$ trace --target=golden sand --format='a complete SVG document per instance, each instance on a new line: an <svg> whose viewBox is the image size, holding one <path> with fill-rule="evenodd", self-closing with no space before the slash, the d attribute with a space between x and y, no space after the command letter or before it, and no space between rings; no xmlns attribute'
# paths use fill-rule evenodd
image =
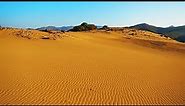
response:
<svg viewBox="0 0 185 106"><path fill-rule="evenodd" d="M0 104L173 104L185 104L185 44L179 43L175 41L160 37L152 33L148 33L147 37L142 37L143 32L138 32L136 37L131 37L123 32L101 32L96 31L92 32L66 32L62 38L57 40L26 39L12 35L19 29L11 30L0 30ZM34 34L43 35L44 32L30 31Z"/></svg>

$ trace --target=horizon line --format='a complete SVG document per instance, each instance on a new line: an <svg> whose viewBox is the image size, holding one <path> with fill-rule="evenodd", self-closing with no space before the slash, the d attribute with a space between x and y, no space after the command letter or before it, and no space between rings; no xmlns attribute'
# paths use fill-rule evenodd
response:
<svg viewBox="0 0 185 106"><path fill-rule="evenodd" d="M93 23L91 23L89 24L93 24L97 26L102 26L107 25L109 27L128 27L137 25L142 24L146 24L157 27L166 28L171 27L169 26L177 27L184 26L185 24L177 25L173 25L173 24L166 26L160 26L148 23L144 22L140 22L142 23L138 23L130 25L111 25L105 24L101 25ZM74 25L60 25L62 26L54 25L46 25L35 27L23 27L9 26L4 26L0 25L2 27L9 27L13 28L28 29L29 28L34 29L38 28L51 26L56 27L60 27L75 26L79 25L81 24L76 24ZM83 23L82 21L81 23Z"/></svg>

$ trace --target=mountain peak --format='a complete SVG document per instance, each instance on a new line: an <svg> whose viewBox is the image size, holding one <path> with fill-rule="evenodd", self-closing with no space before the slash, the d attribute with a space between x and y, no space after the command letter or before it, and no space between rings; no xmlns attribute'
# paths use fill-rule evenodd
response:
<svg viewBox="0 0 185 106"><path fill-rule="evenodd" d="M171 27L175 27L172 25L170 27L169 25L169 29Z"/></svg>
<svg viewBox="0 0 185 106"><path fill-rule="evenodd" d="M142 24L137 24L140 25L150 25L146 23L140 23Z"/></svg>

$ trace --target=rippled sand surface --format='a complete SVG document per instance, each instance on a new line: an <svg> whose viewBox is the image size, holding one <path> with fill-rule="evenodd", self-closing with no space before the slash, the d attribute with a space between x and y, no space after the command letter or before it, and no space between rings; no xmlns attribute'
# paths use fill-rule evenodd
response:
<svg viewBox="0 0 185 106"><path fill-rule="evenodd" d="M89 32L66 32L69 36L65 37L60 40L31 40L19 38L7 33L7 31L0 31L0 104L173 104L185 104L185 49L185 45L169 41L169 42L127 38L123 37L119 34L113 33Z"/></svg>

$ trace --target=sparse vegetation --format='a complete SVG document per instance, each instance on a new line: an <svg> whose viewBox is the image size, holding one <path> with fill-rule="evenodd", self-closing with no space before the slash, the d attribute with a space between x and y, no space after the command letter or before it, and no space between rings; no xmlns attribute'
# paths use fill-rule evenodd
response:
<svg viewBox="0 0 185 106"><path fill-rule="evenodd" d="M46 29L43 30L41 30L39 31L47 32L51 34L62 33L60 32L65 33L65 31L63 30L58 31Z"/></svg>
<svg viewBox="0 0 185 106"><path fill-rule="evenodd" d="M105 25L101 28L106 29L110 28L106 25Z"/></svg>
<svg viewBox="0 0 185 106"><path fill-rule="evenodd" d="M85 31L96 30L98 28L93 24L89 24L85 22L84 22L80 25L72 27L74 28L69 30L70 31Z"/></svg>
<svg viewBox="0 0 185 106"><path fill-rule="evenodd" d="M105 25L101 28L99 29L101 30L110 30L110 28L106 25Z"/></svg>
<svg viewBox="0 0 185 106"><path fill-rule="evenodd" d="M59 30L64 33L66 32L63 30Z"/></svg>

